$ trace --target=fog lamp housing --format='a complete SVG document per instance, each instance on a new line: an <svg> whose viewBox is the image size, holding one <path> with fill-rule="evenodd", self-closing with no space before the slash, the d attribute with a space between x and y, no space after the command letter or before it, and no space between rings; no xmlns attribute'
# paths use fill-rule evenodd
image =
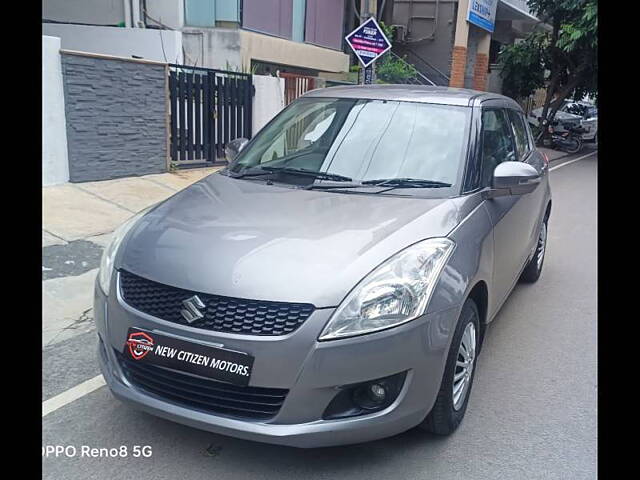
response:
<svg viewBox="0 0 640 480"><path fill-rule="evenodd" d="M323 415L323 419L327 420L358 416L380 411L390 406L397 398L404 384L407 372L405 371L390 376L360 383L341 386L338 392L326 409Z"/></svg>

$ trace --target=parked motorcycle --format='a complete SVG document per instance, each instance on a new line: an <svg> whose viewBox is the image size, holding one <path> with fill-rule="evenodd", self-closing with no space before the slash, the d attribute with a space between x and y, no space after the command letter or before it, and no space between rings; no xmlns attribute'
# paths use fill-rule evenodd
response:
<svg viewBox="0 0 640 480"><path fill-rule="evenodd" d="M586 132L585 128L571 124L562 124L555 120L548 128L549 136L546 143L549 147L572 154L577 153L583 148L583 141L582 134Z"/></svg>

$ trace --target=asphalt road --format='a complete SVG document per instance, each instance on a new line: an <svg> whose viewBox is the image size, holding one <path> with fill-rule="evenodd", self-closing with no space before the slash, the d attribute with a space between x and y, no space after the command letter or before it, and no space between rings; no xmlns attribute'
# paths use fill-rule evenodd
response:
<svg viewBox="0 0 640 480"><path fill-rule="evenodd" d="M267 445L225 437L175 424L134 410L120 403L103 387L43 417L43 445L75 446L76 457L43 458L43 479L110 479L114 478L163 479L357 479L386 478L419 479L596 479L597 431L597 154L550 172L554 201L543 277L534 285L518 285L488 330L465 420L455 434L445 439L413 430L385 440L352 446L307 450ZM95 359L95 333L86 333L55 345L43 351L43 401L99 374ZM81 446L112 449L127 446L127 457L80 457ZM133 458L133 446L151 446L152 456ZM551 164L556 166L569 160L565 158Z"/></svg>

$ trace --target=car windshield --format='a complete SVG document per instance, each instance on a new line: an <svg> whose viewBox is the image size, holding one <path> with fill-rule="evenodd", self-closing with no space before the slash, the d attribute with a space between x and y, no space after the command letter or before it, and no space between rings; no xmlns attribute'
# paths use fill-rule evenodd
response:
<svg viewBox="0 0 640 480"><path fill-rule="evenodd" d="M466 107L395 101L336 98L309 98L297 100L260 132L228 167L232 174L255 173L267 169L274 175L278 175L277 182L295 184L331 181L329 177L313 175L285 175L293 169L309 172L320 172L334 175L336 179L358 184L374 180L404 179L430 181L411 185L419 190L428 189L440 190L436 196L449 195L458 190L467 145L471 109ZM395 181L395 191L404 187L407 182L400 185ZM251 179L265 179L256 175Z"/></svg>

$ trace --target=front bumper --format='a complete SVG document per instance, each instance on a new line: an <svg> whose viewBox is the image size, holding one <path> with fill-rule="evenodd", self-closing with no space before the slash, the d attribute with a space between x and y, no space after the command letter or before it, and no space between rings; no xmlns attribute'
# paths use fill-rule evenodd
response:
<svg viewBox="0 0 640 480"><path fill-rule="evenodd" d="M333 310L319 308L301 327L287 336L255 337L206 331L164 321L134 310L122 301L115 278L112 293L106 298L96 283L94 312L100 341L99 350L100 366L107 384L117 398L138 408L161 417L200 429L244 439L305 448L357 443L395 435L415 426L423 420L432 407L439 389L449 344L459 313L458 307L427 315L396 328L363 336L318 343L317 338ZM280 410L274 417L259 421L209 413L187 407L157 396L130 383L122 370L114 350L121 351L129 327L136 327L220 346L249 353L256 358L249 386L289 389L288 394ZM366 415L334 420L322 420L322 414L338 391L337 387L391 375L408 370L404 384L396 400L384 410Z"/></svg>

